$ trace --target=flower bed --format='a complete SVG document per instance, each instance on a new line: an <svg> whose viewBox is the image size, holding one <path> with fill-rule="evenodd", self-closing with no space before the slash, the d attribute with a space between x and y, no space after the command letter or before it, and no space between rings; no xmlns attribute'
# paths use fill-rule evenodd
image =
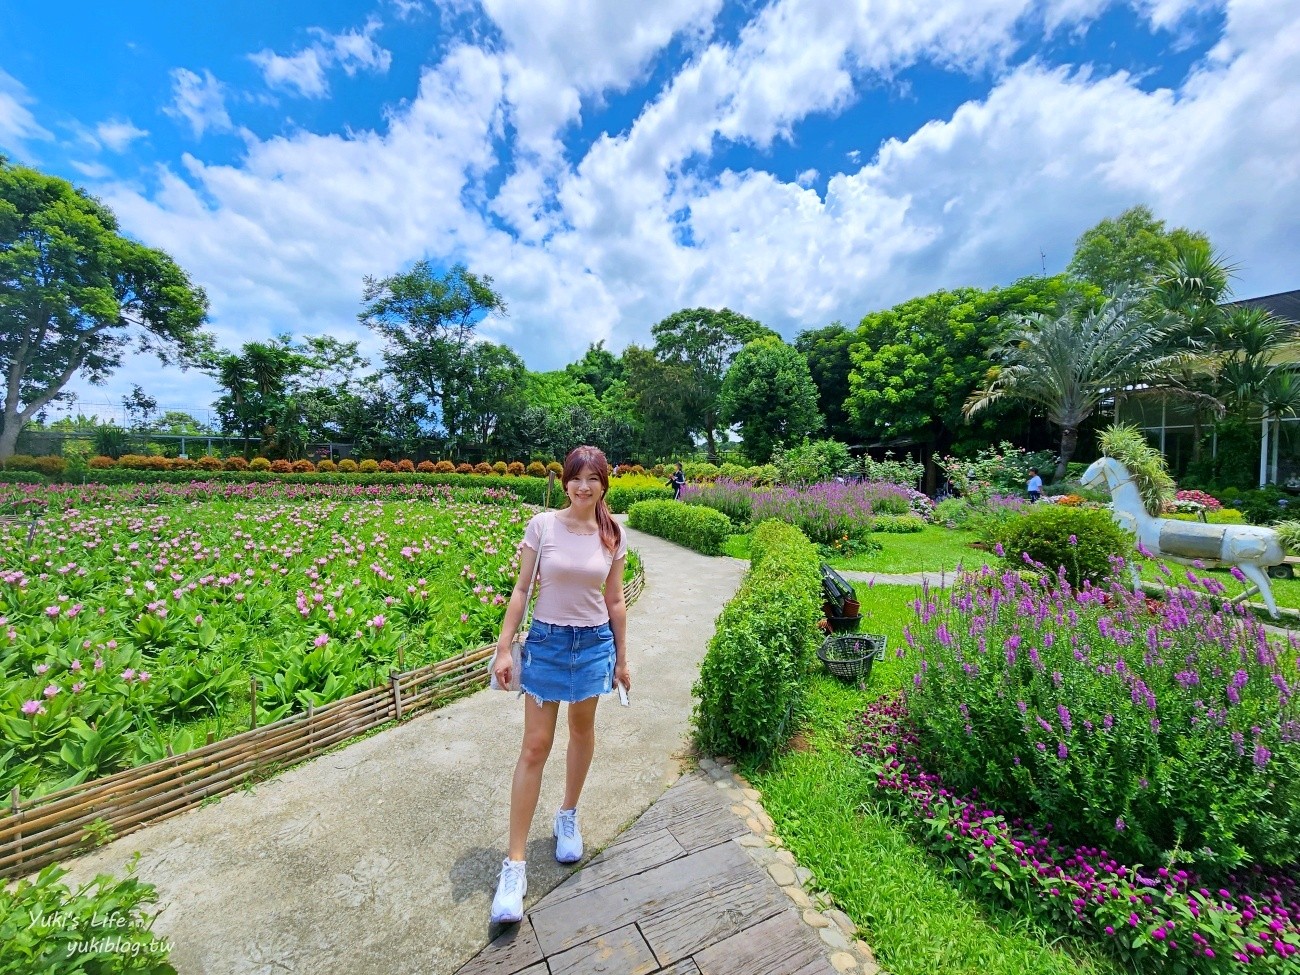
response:
<svg viewBox="0 0 1300 975"><path fill-rule="evenodd" d="M1031 579L986 568L940 600L927 593L916 603L919 619L905 629L907 643L919 660L908 699L881 703L865 714L859 751L875 776L881 802L910 817L925 840L951 858L976 885L1074 933L1094 936L1140 970L1220 972L1251 964L1267 971L1294 971L1300 949L1300 897L1296 866L1300 843L1300 726L1294 644L1280 644L1238 606L1221 605L1186 585L1161 602L1136 596L1117 578L1104 588L1072 589L1063 579Z"/></svg>
<svg viewBox="0 0 1300 975"><path fill-rule="evenodd" d="M44 791L159 758L169 744L177 753L195 745L203 733L225 734L248 726L250 679L258 679L258 723L373 686L394 670L439 660L493 638L517 570L516 545L529 512L509 496L475 497L440 488L415 486L359 488L277 484L226 484L44 489L49 509L29 549L26 523L0 524L0 545L13 554L0 581L0 788Z"/></svg>

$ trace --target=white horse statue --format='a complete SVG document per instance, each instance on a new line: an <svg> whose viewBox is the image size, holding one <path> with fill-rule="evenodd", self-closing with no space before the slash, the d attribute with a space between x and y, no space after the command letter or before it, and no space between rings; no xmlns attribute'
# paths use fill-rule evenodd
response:
<svg viewBox="0 0 1300 975"><path fill-rule="evenodd" d="M1276 532L1271 528L1247 525L1218 525L1152 517L1147 512L1131 474L1123 464L1113 458L1103 457L1091 464L1081 478L1082 485L1098 488L1104 484L1111 492L1113 517L1120 526L1136 534L1138 545L1151 554L1187 564L1195 560L1236 565L1254 585L1232 601L1239 601L1258 591L1272 616L1276 618L1278 613L1265 568L1282 563L1285 558L1285 550Z"/></svg>

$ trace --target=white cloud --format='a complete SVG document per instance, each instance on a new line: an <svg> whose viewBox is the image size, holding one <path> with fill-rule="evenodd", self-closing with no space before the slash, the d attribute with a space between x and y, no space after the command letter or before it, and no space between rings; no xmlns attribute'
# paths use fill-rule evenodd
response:
<svg viewBox="0 0 1300 975"><path fill-rule="evenodd" d="M324 97L329 93L328 70L335 66L341 67L349 77L364 69L384 74L391 66L391 53L377 44L372 36L382 27L382 22L372 17L361 30L331 34L319 28L310 29L318 39L306 48L288 56L279 55L268 49L249 55L249 59L261 69L265 83L272 88L294 89L302 96L314 98Z"/></svg>
<svg viewBox="0 0 1300 975"><path fill-rule="evenodd" d="M414 19L427 14L428 10L423 0L391 0L393 6L399 19L404 21Z"/></svg>
<svg viewBox="0 0 1300 975"><path fill-rule="evenodd" d="M95 130L99 142L115 152L122 152L135 140L147 136L149 131L138 128L129 120L112 119L100 123Z"/></svg>
<svg viewBox="0 0 1300 975"><path fill-rule="evenodd" d="M52 134L38 123L29 108L35 101L19 81L0 69L0 146L20 148L24 142L34 139L48 140L53 138Z"/></svg>
<svg viewBox="0 0 1300 975"><path fill-rule="evenodd" d="M799 173L796 177L795 181L798 185L806 188L815 183L819 176L819 171L814 168L810 168Z"/></svg>
<svg viewBox="0 0 1300 975"><path fill-rule="evenodd" d="M1026 3L983 1L969 24L955 17L956 4L880 9L875 23L805 0L786 0L751 23L734 45L712 43L690 58L626 131L600 136L571 163L562 152L538 153L499 175L498 146L526 102L546 118L528 135L541 147L599 85L631 84L662 44L667 27L598 67L570 68L548 40L524 37L531 13L514 10L505 51L459 46L424 74L412 100L391 110L385 131L252 140L240 165L216 166L191 158L181 173L165 169L154 192L116 185L105 196L131 232L170 251L210 293L219 337L230 346L288 327L298 333L359 334L355 319L364 274L389 274L424 256L492 275L512 308L509 317L484 323L483 334L509 342L537 369L572 361L591 340L606 339L612 349L648 340L650 324L681 306L727 305L791 334L945 287L1000 284L1039 270L1041 246L1051 271L1065 265L1077 234L1106 216L1143 201L1171 224L1202 229L1250 275L1237 291L1252 294L1294 287L1294 241L1300 234L1300 129L1292 121L1300 96L1300 19L1275 0L1233 0L1219 44L1176 89L1147 91L1130 75L1013 62L1009 39L1042 13ZM991 78L985 95L899 139L849 152L849 171L802 172L790 183L762 170L759 155L744 172L719 171L712 156L723 141L760 145L798 132L800 120L861 97L868 84L916 63L938 63ZM1082 2L1060 22L1096 14ZM518 159L526 138L521 127L512 146Z"/></svg>
<svg viewBox="0 0 1300 975"><path fill-rule="evenodd" d="M195 137L200 139L209 129L215 132L231 131L233 126L225 105L225 86L206 68L201 76L183 67L171 71L173 83L173 102L162 110L169 116L188 123Z"/></svg>
<svg viewBox="0 0 1300 975"><path fill-rule="evenodd" d="M93 179L100 180L108 178L112 175L112 171L106 166L97 162L74 162L71 163L73 168L87 177Z"/></svg>

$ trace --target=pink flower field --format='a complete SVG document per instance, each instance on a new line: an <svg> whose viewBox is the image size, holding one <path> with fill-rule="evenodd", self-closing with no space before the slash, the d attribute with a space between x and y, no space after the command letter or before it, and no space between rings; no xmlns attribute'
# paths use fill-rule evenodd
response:
<svg viewBox="0 0 1300 975"><path fill-rule="evenodd" d="M376 685L397 668L411 669L494 639L517 568L517 548L529 511L505 491L464 491L415 485L380 487L198 484L87 488L8 486L0 491L0 511L22 513L0 527L0 743L0 788L29 796L161 757L169 743L176 752L249 727L249 679L258 680L259 724ZM29 546L30 512L42 514Z"/></svg>

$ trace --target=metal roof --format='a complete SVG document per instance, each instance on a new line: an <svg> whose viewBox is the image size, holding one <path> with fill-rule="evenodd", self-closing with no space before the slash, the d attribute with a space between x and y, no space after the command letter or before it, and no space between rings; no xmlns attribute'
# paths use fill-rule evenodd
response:
<svg viewBox="0 0 1300 975"><path fill-rule="evenodd" d="M1288 319L1300 323L1300 290L1292 290L1271 295L1239 300L1227 303L1222 307L1229 308L1261 308L1280 318Z"/></svg>

